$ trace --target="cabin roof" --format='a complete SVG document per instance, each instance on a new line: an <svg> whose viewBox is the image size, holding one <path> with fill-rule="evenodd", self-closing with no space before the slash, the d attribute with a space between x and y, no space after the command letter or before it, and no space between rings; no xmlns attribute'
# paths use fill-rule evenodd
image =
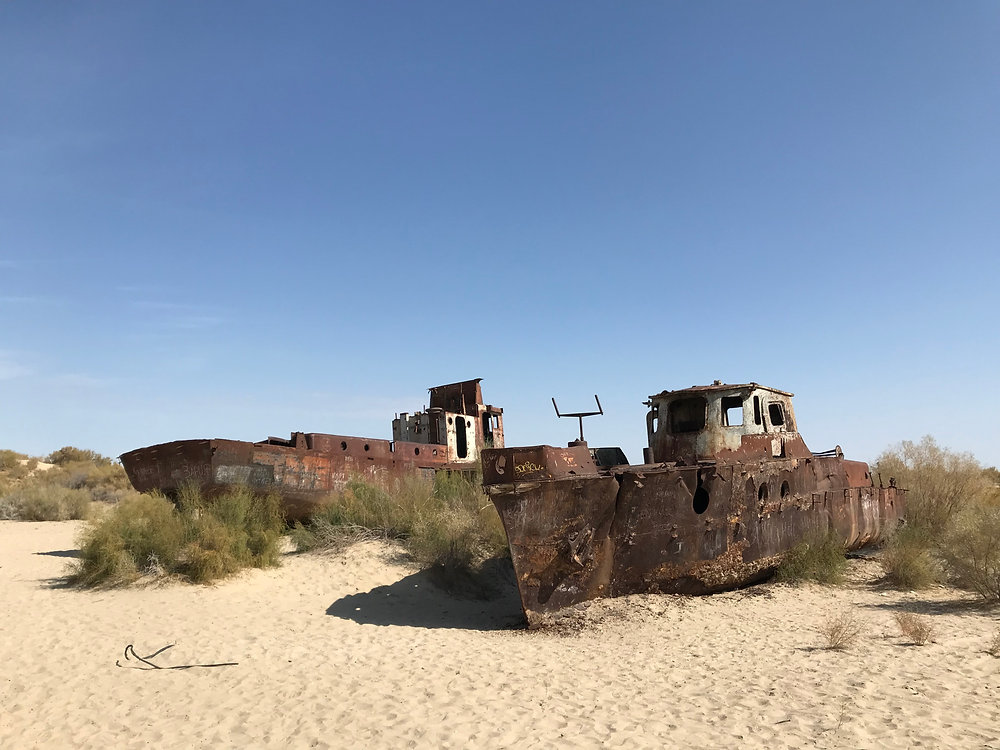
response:
<svg viewBox="0 0 1000 750"><path fill-rule="evenodd" d="M675 390L665 390L648 398L653 399L661 399L669 396L672 397L681 394L689 393L694 394L702 394L721 391L744 390L758 389L768 391L785 396L792 397L793 393L766 386L753 382L742 384L725 384L718 381L710 385L694 386L688 388Z"/></svg>
<svg viewBox="0 0 1000 750"><path fill-rule="evenodd" d="M477 378L473 379L435 386L428 389L430 392L445 389L455 388L472 384L477 384L481 382L483 378Z"/></svg>

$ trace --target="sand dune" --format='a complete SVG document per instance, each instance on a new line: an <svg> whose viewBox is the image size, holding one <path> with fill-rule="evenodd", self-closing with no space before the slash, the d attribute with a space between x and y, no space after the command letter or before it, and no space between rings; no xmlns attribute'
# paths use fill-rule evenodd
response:
<svg viewBox="0 0 1000 750"><path fill-rule="evenodd" d="M944 587L917 594L880 589L874 582L876 563L852 562L853 583L841 588L766 586L704 598L641 596L598 602L570 611L548 630L524 632L515 594L491 603L456 600L440 593L391 546L378 543L359 544L340 557L286 555L282 568L250 572L210 588L175 583L112 591L80 591L61 587L60 578L73 554L78 523L0 522L0 746L5 748L118 747L645 747L933 747L1000 748L1000 661L984 652L998 626L998 615L971 606L968 595ZM864 637L847 652L823 650L816 628L824 620L850 608L867 622ZM937 629L936 641L922 647L908 646L892 618L895 611L925 612ZM174 643L149 661L162 667L238 662L233 666L156 669L122 652L129 643L141 657Z"/></svg>

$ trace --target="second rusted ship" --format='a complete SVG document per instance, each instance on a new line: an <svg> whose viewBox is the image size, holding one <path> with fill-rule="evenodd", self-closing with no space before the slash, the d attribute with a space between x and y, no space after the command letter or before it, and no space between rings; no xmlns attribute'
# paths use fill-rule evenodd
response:
<svg viewBox="0 0 1000 750"><path fill-rule="evenodd" d="M479 378L430 388L430 405L425 411L399 414L392 422L393 440L314 433L293 432L289 440L271 437L261 443L222 439L192 439L175 441L132 450L120 457L132 485L141 492L157 490L173 497L183 485L193 484L210 494L234 485L245 485L264 492L275 492L280 496L287 519L294 520L308 516L330 493L343 489L354 476L380 482L406 475L433 475L437 470L472 471L478 468L481 448L504 446L502 409L484 403Z"/></svg>
<svg viewBox="0 0 1000 750"><path fill-rule="evenodd" d="M849 550L877 541L903 517L904 493L893 486L876 486L865 462L845 460L840 449L813 454L797 431L790 393L754 383L730 385L719 383L651 395L647 417L648 446L642 465L607 465L624 459L617 449L589 449L582 438L563 449L550 446L499 448L483 451L483 482L502 519L507 534L523 608L530 625L543 614L592 598L647 592L708 593L751 583L773 571L788 550L804 539L833 531Z"/></svg>

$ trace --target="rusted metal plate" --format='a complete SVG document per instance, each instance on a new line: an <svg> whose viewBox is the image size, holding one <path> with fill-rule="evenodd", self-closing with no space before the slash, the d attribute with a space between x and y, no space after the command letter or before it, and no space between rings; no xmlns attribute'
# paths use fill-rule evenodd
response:
<svg viewBox="0 0 1000 750"><path fill-rule="evenodd" d="M874 486L867 464L845 460L838 449L814 455L796 431L789 393L753 384L734 386L717 385L651 396L648 430L652 452L671 459L638 466L597 467L584 444L564 449L542 446L483 451L483 481L507 531L525 614L531 624L543 614L589 598L645 592L708 593L751 583L772 571L786 552L802 540L833 531L850 550L880 539L903 517L904 491ZM672 423L661 423L674 401L683 402ZM735 425L723 415L725 410L743 410L741 424Z"/></svg>

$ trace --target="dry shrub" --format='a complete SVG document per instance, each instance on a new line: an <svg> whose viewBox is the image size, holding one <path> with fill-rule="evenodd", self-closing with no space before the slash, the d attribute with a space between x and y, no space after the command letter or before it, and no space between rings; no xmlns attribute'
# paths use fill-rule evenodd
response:
<svg viewBox="0 0 1000 750"><path fill-rule="evenodd" d="M136 495L122 466L92 451L66 447L48 457L58 461L56 466L45 472L37 472L37 459L24 459L21 454L10 451L0 451L0 466L7 467L0 478L0 518L26 520L66 520L86 517L91 501L114 503Z"/></svg>
<svg viewBox="0 0 1000 750"><path fill-rule="evenodd" d="M89 513L91 496L88 492L54 485L32 483L23 485L9 493L6 498L7 513L12 513L12 517L26 521L58 521L84 519Z"/></svg>
<svg viewBox="0 0 1000 750"><path fill-rule="evenodd" d="M939 544L939 552L952 579L958 586L975 592L988 602L1000 602L1000 507L993 505L978 505L967 509L958 515Z"/></svg>
<svg viewBox="0 0 1000 750"><path fill-rule="evenodd" d="M111 465L113 460L94 451L86 449L82 449L71 446L65 446L52 453L45 459L47 463L59 465L74 463L87 463Z"/></svg>
<svg viewBox="0 0 1000 750"><path fill-rule="evenodd" d="M7 491L5 487L0 486L0 521L5 520L20 520L19 514L20 510L19 505L15 502L14 498L8 496Z"/></svg>
<svg viewBox="0 0 1000 750"><path fill-rule="evenodd" d="M72 582L86 586L115 586L129 583L140 577L142 571L152 566L153 561L165 570L177 568L180 552L187 535L185 520L170 501L161 495L142 495L117 506L101 520L88 526L81 535L80 544L81 556L71 577Z"/></svg>
<svg viewBox="0 0 1000 750"><path fill-rule="evenodd" d="M429 568L436 583L451 591L476 596L488 596L494 594L492 566L483 567L487 561L507 554L506 536L495 508L483 492L478 477L438 472L433 482L412 476L385 488L359 479L349 482L345 490L332 496L329 503L316 513L307 524L297 524L292 531L292 540L299 552L314 549L340 549L354 541L376 537L401 540L419 564Z"/></svg>
<svg viewBox="0 0 1000 750"><path fill-rule="evenodd" d="M939 581L942 576L941 566L934 554L932 541L924 530L917 526L901 526L890 539L882 551L880 560L885 573L886 582L904 589L921 589L926 588Z"/></svg>
<svg viewBox="0 0 1000 750"><path fill-rule="evenodd" d="M827 584L836 584L843 581L847 565L844 545L836 533L831 531L822 536L815 536L798 544L786 553L782 562L775 573L778 580L793 582L809 580Z"/></svg>
<svg viewBox="0 0 1000 750"><path fill-rule="evenodd" d="M998 473L995 468L984 469L971 454L953 451L939 446L929 435L917 443L905 441L881 455L873 470L885 481L894 476L899 487L907 488L906 511L906 526L887 547L883 561L889 580L909 588L926 586L942 577L942 567L956 585L972 590L988 601L1000 601L1000 497L996 483Z"/></svg>
<svg viewBox="0 0 1000 750"><path fill-rule="evenodd" d="M983 468L972 454L943 448L930 436L926 436L918 443L904 441L884 452L876 461L872 473L886 484L894 477L898 486L906 489L906 517L908 525L919 528L932 540L936 540L948 530L958 511L971 505L989 501L996 496L996 488L989 470Z"/></svg>
<svg viewBox="0 0 1000 750"><path fill-rule="evenodd" d="M856 642L863 632L864 624L850 611L846 611L836 616L833 616L824 621L818 628L819 632L822 637L825 648L833 650L843 650L848 648Z"/></svg>
<svg viewBox="0 0 1000 750"><path fill-rule="evenodd" d="M177 505L158 495L142 495L124 501L86 529L81 540L81 558L71 579L83 586L128 584L150 570L182 575L195 582L206 582L228 576L245 567L264 567L278 564L280 538L284 525L278 498L273 495L261 496L244 487L236 487L215 497L205 498L195 489L183 489Z"/></svg>
<svg viewBox="0 0 1000 750"><path fill-rule="evenodd" d="M989 645L986 650L987 653L995 658L1000 658L1000 629L994 635Z"/></svg>
<svg viewBox="0 0 1000 750"><path fill-rule="evenodd" d="M8 449L0 449L0 471L8 472L13 470L17 470L21 465L21 461L28 459L28 456Z"/></svg>
<svg viewBox="0 0 1000 750"><path fill-rule="evenodd" d="M928 641L932 640L935 633L935 629L929 618L923 617L914 613L904 612L895 613L895 619L903 636L907 638L914 644L920 646L925 645Z"/></svg>

